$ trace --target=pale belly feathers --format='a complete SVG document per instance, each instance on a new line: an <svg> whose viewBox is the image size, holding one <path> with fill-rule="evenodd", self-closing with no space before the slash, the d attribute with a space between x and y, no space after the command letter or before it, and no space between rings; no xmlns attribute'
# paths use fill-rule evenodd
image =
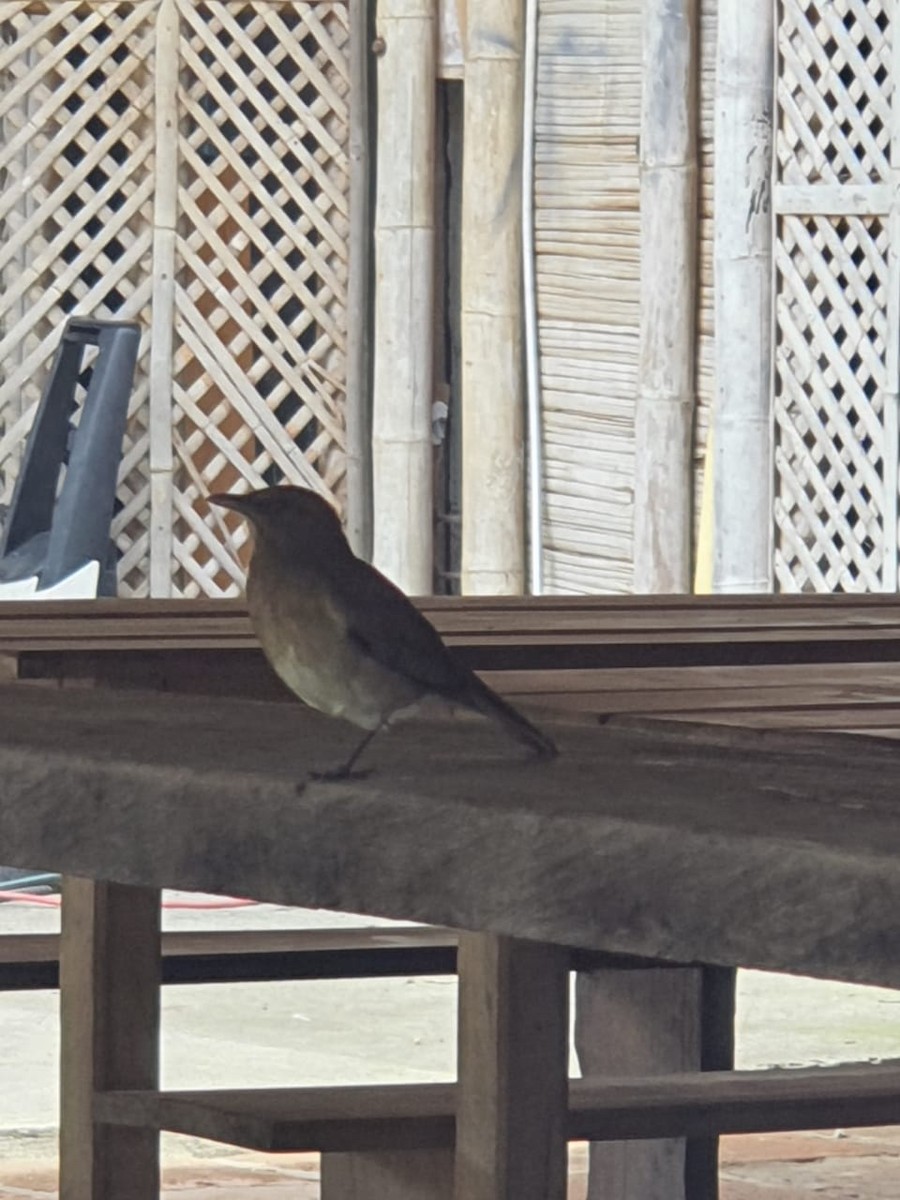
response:
<svg viewBox="0 0 900 1200"><path fill-rule="evenodd" d="M267 658L283 682L305 703L328 715L345 719L365 729L376 729L393 713L414 703L422 694L421 687L381 666L348 638L339 616L326 601L317 597L294 597L288 614L275 611L268 597L260 596L252 586L248 588L248 601L255 629Z"/></svg>

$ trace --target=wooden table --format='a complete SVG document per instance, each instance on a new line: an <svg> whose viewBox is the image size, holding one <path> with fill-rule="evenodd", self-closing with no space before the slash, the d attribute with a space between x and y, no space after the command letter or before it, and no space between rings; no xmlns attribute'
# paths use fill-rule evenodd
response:
<svg viewBox="0 0 900 1200"><path fill-rule="evenodd" d="M155 1088L155 981L158 970L158 888L177 887L429 922L477 932L460 946L460 1064L456 1098L456 1194L459 1200L548 1200L562 1195L566 1130L567 946L900 986L900 747L891 741L619 720L554 728L563 756L545 767L522 760L488 725L469 719L399 729L373 748L370 779L336 784L308 782L306 771L339 760L349 733L338 725L283 704L16 686L0 689L0 843L4 860L104 883L73 883L63 905L64 1116L62 1142L65 1200L110 1198L154 1196L155 1139L147 1130L94 1123L94 1092ZM900 1120L900 1075L879 1084L886 1101L866 1112Z"/></svg>

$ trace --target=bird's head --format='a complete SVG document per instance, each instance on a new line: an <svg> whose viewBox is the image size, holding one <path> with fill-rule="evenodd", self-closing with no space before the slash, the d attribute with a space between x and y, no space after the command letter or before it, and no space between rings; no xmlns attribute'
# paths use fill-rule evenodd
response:
<svg viewBox="0 0 900 1200"><path fill-rule="evenodd" d="M258 534L288 537L292 540L317 535L341 534L340 520L335 510L325 499L309 489L293 486L276 486L241 494L229 493L214 494L207 497L208 503L236 511L250 521Z"/></svg>

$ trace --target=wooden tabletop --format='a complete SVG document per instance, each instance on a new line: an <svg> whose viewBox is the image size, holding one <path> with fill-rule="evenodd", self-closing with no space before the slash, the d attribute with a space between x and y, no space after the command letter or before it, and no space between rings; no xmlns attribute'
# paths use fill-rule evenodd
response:
<svg viewBox="0 0 900 1200"><path fill-rule="evenodd" d="M595 663L615 665L615 646L645 647L647 665L668 660L662 647L693 647L696 661L706 661L702 646L734 645L733 661L816 661L815 648L830 645L829 659L838 656L833 644L856 643L848 654L900 659L900 599L894 595L838 595L510 597L423 597L414 601L451 645L512 650L519 647L545 648L557 653L576 646L581 652L592 646L605 648ZM0 653L102 649L254 648L256 644L243 600L97 600L0 603ZM750 647L757 642L767 648L755 657Z"/></svg>
<svg viewBox="0 0 900 1200"><path fill-rule="evenodd" d="M552 726L563 753L552 765L529 762L490 725L475 718L403 725L374 744L369 779L338 784L306 782L306 771L338 762L355 731L292 705L88 690L55 690L18 684L0 690L0 840L3 862L128 883L219 892L302 906L319 906L673 960L750 966L900 987L900 747L893 741L612 720L602 725Z"/></svg>
<svg viewBox="0 0 900 1200"><path fill-rule="evenodd" d="M900 602L895 596L772 596L427 598L417 601L456 652L497 689L518 701L592 716L627 713L774 728L840 729L900 735ZM0 604L0 660L6 657L7 675L214 695L230 694L270 700L290 698L261 656L242 601L97 601Z"/></svg>

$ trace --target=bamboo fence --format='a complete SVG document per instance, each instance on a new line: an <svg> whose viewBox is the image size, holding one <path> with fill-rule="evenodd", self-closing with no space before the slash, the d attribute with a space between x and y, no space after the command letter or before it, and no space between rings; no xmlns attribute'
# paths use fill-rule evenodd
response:
<svg viewBox="0 0 900 1200"><path fill-rule="evenodd" d="M136 3L4 0L0 7L0 500L8 500L45 373L64 319L71 313L138 318L145 330L122 462L114 533L120 553L119 589L121 595L236 595L243 575L234 555L246 533L235 526L229 547L199 501L204 491L284 480L307 483L343 506L346 496L344 401L347 347L348 144L349 36L347 4L261 0L140 0Z"/></svg>
<svg viewBox="0 0 900 1200"><path fill-rule="evenodd" d="M895 185L900 153L900 108L894 100L900 49L888 0L851 0L826 6L809 0L780 0L774 12L775 51L767 6L700 3L699 267L696 316L693 451L694 528L700 515L707 442L718 377L720 433L715 448L714 585L727 590L898 591L898 446L900 442L900 196ZM648 490L634 457L639 376L641 256L639 154L642 49L647 49L641 3L544 0L540 3L536 193L537 263L545 450L545 577L549 591L630 591L636 583L635 507ZM728 12L729 25L720 39L719 182L723 212L714 248L714 113L718 14ZM715 347L714 255L718 261L722 321ZM768 149L773 76L775 96L772 151Z"/></svg>
<svg viewBox="0 0 900 1200"><path fill-rule="evenodd" d="M630 592L634 587L635 408L639 388L641 235L639 162L641 125L643 39L640 0L542 0L539 9L535 205L538 298L545 447L545 573L548 592ZM711 154L715 68L716 4L701 0L698 46L699 96L699 255L694 342L695 406L692 441L694 525L699 512L709 414L713 393L712 198Z"/></svg>
<svg viewBox="0 0 900 1200"><path fill-rule="evenodd" d="M412 92L386 63L399 50L393 28L380 59L350 45L351 12L361 28L364 0L134 0L0 0L0 503L10 498L24 442L62 322L72 312L138 318L145 332L123 455L115 525L122 595L224 596L240 590L243 526L218 526L199 501L203 491L286 480L312 485L343 509L358 547L373 540L367 486L353 488L375 460L385 517L374 533L384 561L400 551L416 591L430 579L431 205L436 157L430 107L438 77L468 77L468 141L465 216L472 234L466 251L467 585L516 590L522 569L520 393L499 368L518 357L516 337L486 331L517 320L516 220L491 226L490 212L513 213L518 112L506 115L507 190L494 193L487 132L500 128L491 108L476 112L478 77L517 104L516 72L476 50L488 6L392 0L381 13L427 24ZM755 211L751 264L736 222L713 238L713 148L718 9L730 15L723 46L748 49L741 21L765 5L685 1L680 7L700 20L691 56L697 89L696 186L696 258L696 285L672 396L694 411L690 450L696 533L715 388L744 426L715 442L716 480L731 496L715 515L719 586L767 586L769 562L781 590L897 590L900 333L899 119L892 91L900 56L889 0L777 0L772 251L759 240L769 213ZM642 247L640 139L649 114L641 64L653 38L644 14L664 11L647 0L539 0L534 201L544 480L544 581L550 592L627 592L643 582L633 565L658 526L635 530L636 510L654 490L635 463L635 426L654 389L647 295L663 291L678 262L651 264L646 236L663 230L646 193ZM351 230L350 190L366 223L368 131L354 119L350 84L364 92L366 72L378 77L384 115L379 226L382 318L376 331L376 416L374 447L367 412L366 322L347 317L369 305L365 229ZM407 387L400 389L382 336L395 311L405 320ZM727 310L729 262L755 277L756 299ZM764 58L754 59L757 119L766 120ZM506 483L492 486L492 456L508 440ZM419 248L401 256L388 245L414 224ZM714 254L720 257L720 346L715 350ZM410 135L408 174L395 169L401 128ZM719 150L730 210L742 192ZM664 453L671 439L656 432L641 451ZM417 281L401 314L403 272ZM774 298L774 352L764 348ZM483 504L500 519L487 539ZM394 466L403 446L415 472ZM679 235L688 233L685 200L679 211ZM726 116L747 134L734 103ZM361 269L351 287L350 250ZM752 568L743 540L752 525ZM645 136L644 171L654 170ZM506 266L490 277L502 247Z"/></svg>

